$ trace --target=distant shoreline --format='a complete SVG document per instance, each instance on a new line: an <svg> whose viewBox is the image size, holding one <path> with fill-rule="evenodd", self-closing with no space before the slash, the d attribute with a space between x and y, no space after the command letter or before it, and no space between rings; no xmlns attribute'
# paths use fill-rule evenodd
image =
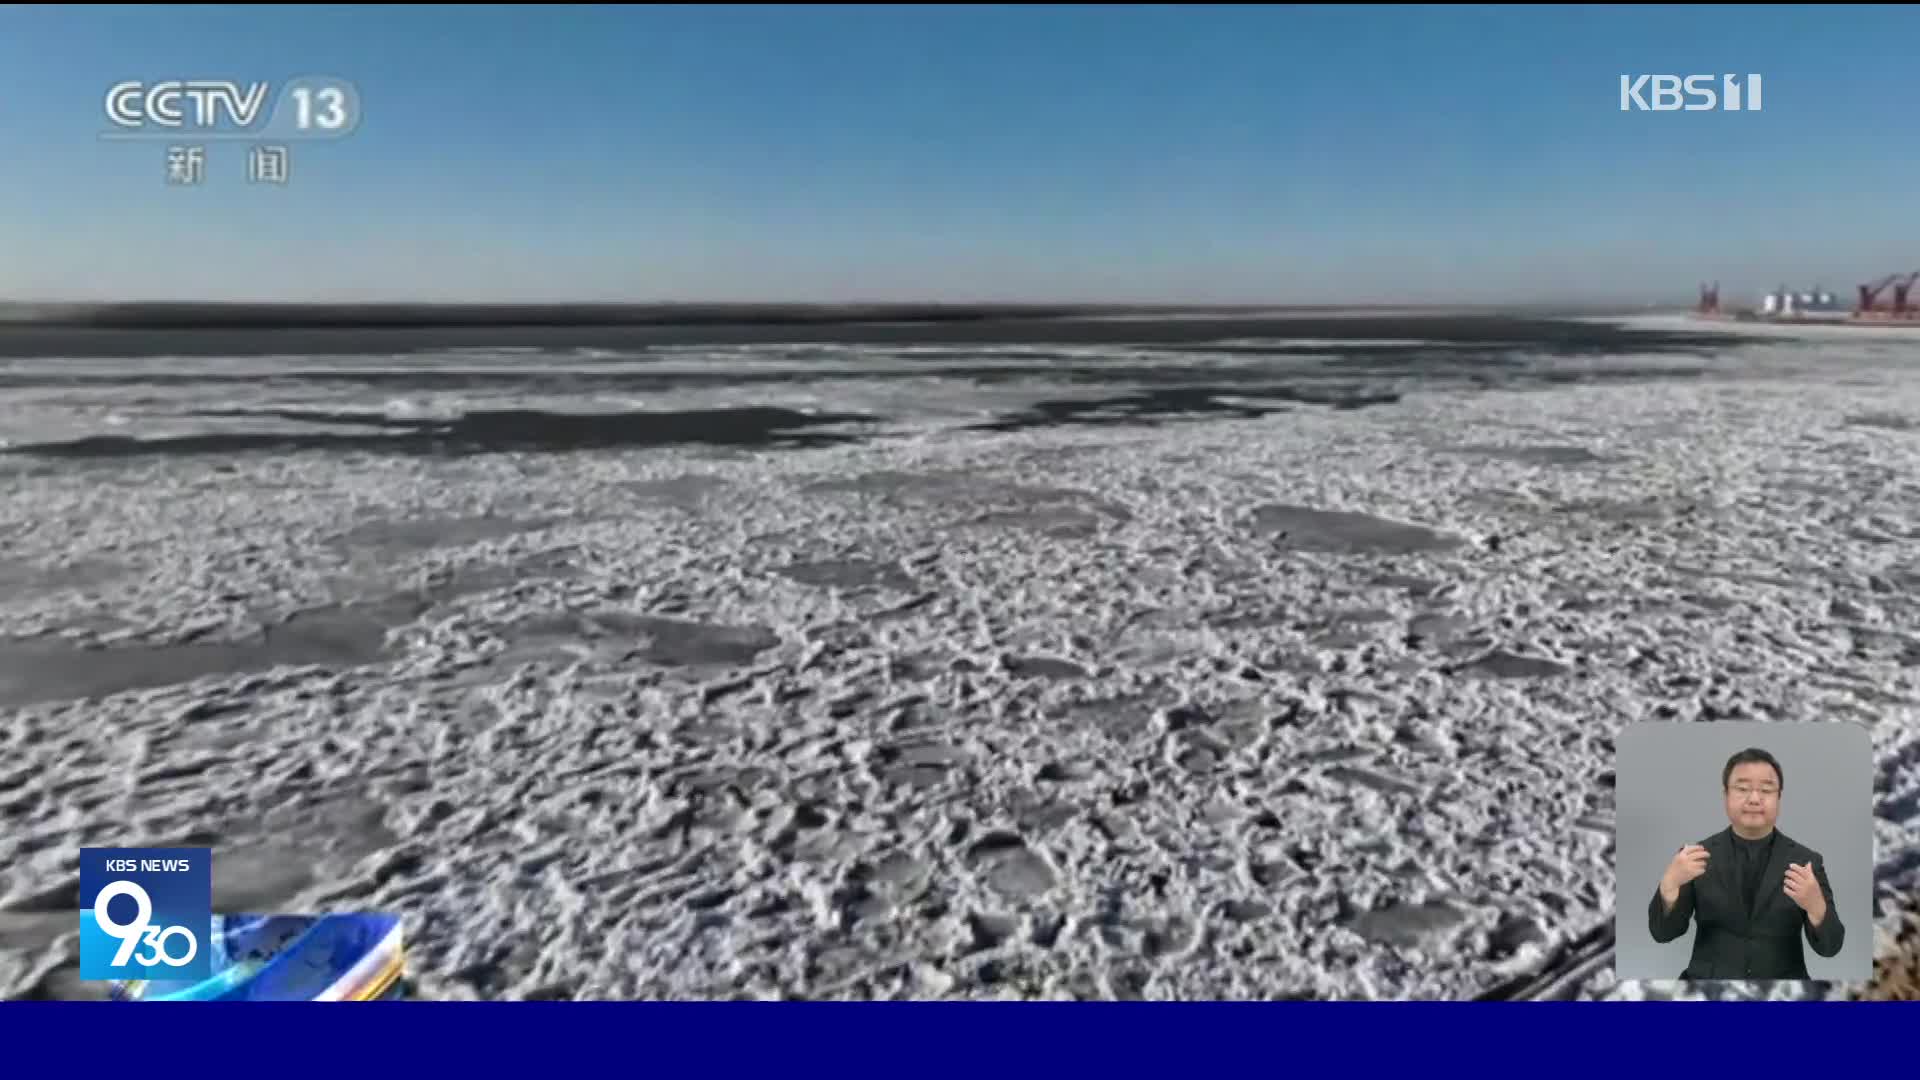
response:
<svg viewBox="0 0 1920 1080"><path fill-rule="evenodd" d="M897 346L1107 346L1178 348L1242 339L1409 339L1486 342L1556 339L1590 349L1601 339L1698 344L1727 338L1705 326L1673 325L1651 333L1611 326L1620 316L1595 314L1600 325L1573 312L1411 307L1169 308L1102 306L814 306L794 305L472 306L116 305L23 313L20 307L0 316L0 357L110 358L199 356L396 354L460 349L641 350L661 347L854 345Z"/></svg>
<svg viewBox="0 0 1920 1080"><path fill-rule="evenodd" d="M1311 316L1342 312L1424 312L1439 314L1531 310L1527 307L1384 304L1264 305L983 304L897 303L845 304L762 303L588 303L564 304L261 303L156 302L121 303L0 303L0 326L108 330L399 329L748 326L827 326L877 323L936 324L1140 316Z"/></svg>

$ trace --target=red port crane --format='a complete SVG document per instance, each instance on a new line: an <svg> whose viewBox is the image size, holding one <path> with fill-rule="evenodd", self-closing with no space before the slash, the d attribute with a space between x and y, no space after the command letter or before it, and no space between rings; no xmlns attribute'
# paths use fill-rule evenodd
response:
<svg viewBox="0 0 1920 1080"><path fill-rule="evenodd" d="M1720 310L1719 301L1719 284L1716 280L1710 285L1702 283L1699 288L1699 302L1698 311L1702 313L1716 313Z"/></svg>
<svg viewBox="0 0 1920 1080"><path fill-rule="evenodd" d="M1873 284L1863 284L1859 286L1859 301L1856 314L1862 314L1874 312L1879 295L1901 275L1895 274L1889 274Z"/></svg>
<svg viewBox="0 0 1920 1080"><path fill-rule="evenodd" d="M1915 282L1920 279L1920 271L1915 271L1896 281L1893 286L1893 313L1898 317L1904 317L1913 311L1909 304L1909 295Z"/></svg>

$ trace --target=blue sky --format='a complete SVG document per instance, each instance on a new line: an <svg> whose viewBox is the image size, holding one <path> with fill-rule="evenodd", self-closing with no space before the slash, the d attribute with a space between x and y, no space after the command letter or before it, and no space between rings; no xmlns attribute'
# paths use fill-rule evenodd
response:
<svg viewBox="0 0 1920 1080"><path fill-rule="evenodd" d="M1920 264L1920 237L1910 226L1920 175L1914 77L1920 10L1781 8L897 8L2 8L0 22L0 298L813 300L980 299L1247 302L1685 300L1702 276L1744 291L1786 280L1842 286ZM361 89L365 118L348 140L293 146L293 178L283 189L247 185L238 144L211 145L208 181L196 191L164 186L162 145L102 141L104 90L121 79L224 78L281 82L306 73L346 76ZM1621 113L1619 74L1759 71L1767 86L1762 113Z"/></svg>

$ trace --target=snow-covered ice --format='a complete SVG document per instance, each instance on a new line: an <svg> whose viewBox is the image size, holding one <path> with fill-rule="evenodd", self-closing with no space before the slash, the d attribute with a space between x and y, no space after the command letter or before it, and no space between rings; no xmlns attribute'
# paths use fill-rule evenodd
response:
<svg viewBox="0 0 1920 1080"><path fill-rule="evenodd" d="M390 451L356 424L442 423L444 394L511 398L499 385L247 384L242 364L221 404L180 404L210 384L61 384L52 365L1 390L0 556L0 997L75 995L78 846L213 845L218 907L372 907L406 914L414 991L442 997L1058 997L1889 996L1920 946L1920 345L1820 341L1571 358L1513 349L1509 365L1549 375L1491 380L1312 368L1334 399L1237 382L1210 403L993 426L957 423L1103 401L1068 374L878 376L854 363L796 381L626 386L643 408L848 412L864 422L799 448L699 438L492 453ZM1879 982L1868 988L1617 983L1611 975L1613 741L1624 723L1729 719L1866 723L1875 741ZM340 443L181 454L101 442L85 453L26 453L152 423L152 432L310 430L310 406ZM528 392L557 412L587 363Z"/></svg>

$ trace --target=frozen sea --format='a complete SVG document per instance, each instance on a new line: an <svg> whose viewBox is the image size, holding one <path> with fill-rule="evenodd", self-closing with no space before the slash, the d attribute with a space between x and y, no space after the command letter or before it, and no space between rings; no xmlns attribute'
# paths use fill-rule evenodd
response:
<svg viewBox="0 0 1920 1080"><path fill-rule="evenodd" d="M676 326L0 328L0 998L95 996L77 977L77 847L211 845L220 910L382 909L407 916L413 994L481 998L1332 998L1900 996L1920 958L1920 334L1750 333L1673 318L1551 318L1414 311ZM1862 986L1620 983L1613 978L1613 746L1623 724L1731 720L1864 723L1875 743L1877 979Z"/></svg>

